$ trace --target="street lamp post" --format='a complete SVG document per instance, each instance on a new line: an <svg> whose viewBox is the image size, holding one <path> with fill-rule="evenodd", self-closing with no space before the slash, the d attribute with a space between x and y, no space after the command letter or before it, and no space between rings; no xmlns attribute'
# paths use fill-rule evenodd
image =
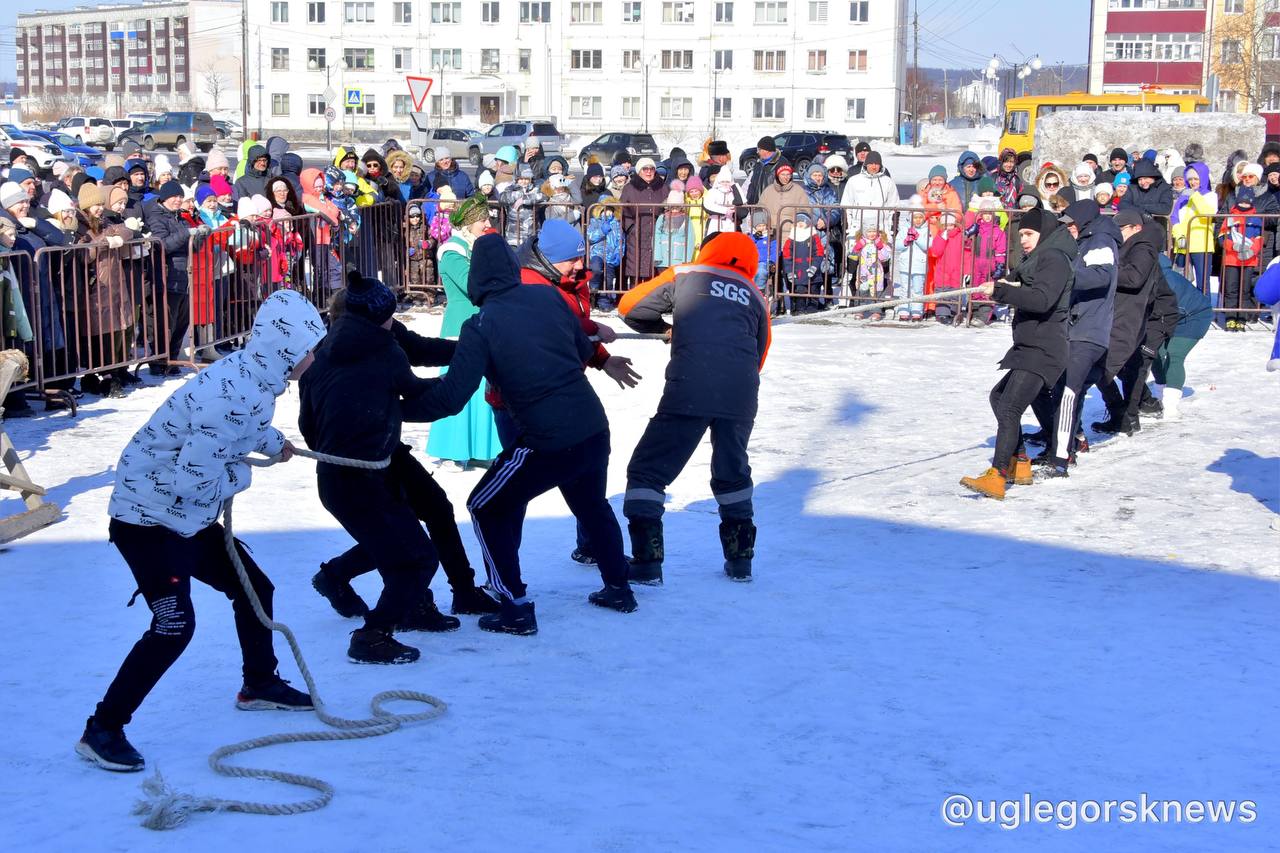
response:
<svg viewBox="0 0 1280 853"><path fill-rule="evenodd" d="M650 67L657 58L656 54L645 59L644 64L644 123L643 132L649 133L649 81Z"/></svg>
<svg viewBox="0 0 1280 853"><path fill-rule="evenodd" d="M1026 88L1026 80L1043 67L1043 63L1038 54L1015 63L997 53L992 56L986 67L985 75L988 80L995 81L1003 64L1010 75L1005 77L1004 97L1007 101L1011 91L1025 94ZM1016 85L1012 75L1016 67Z"/></svg>

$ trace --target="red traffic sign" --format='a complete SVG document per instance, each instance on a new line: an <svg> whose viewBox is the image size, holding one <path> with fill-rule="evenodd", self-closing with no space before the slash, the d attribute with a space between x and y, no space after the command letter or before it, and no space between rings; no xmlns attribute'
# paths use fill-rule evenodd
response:
<svg viewBox="0 0 1280 853"><path fill-rule="evenodd" d="M434 80L428 77L406 75L406 80L414 107L414 111L421 112Z"/></svg>
<svg viewBox="0 0 1280 853"><path fill-rule="evenodd" d="M333 122L336 118L336 112L334 108L330 106L326 108L324 115L327 122Z"/></svg>

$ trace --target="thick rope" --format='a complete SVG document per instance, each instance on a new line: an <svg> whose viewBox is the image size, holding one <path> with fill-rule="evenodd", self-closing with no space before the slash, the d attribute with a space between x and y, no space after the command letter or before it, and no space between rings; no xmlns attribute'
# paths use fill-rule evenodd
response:
<svg viewBox="0 0 1280 853"><path fill-rule="evenodd" d="M808 315L779 317L772 322L774 326L798 323L821 321L838 316L875 311L905 304L929 302L944 302L954 298L979 292L980 288L970 287L939 291L931 294L891 299L879 302L852 306ZM793 299L804 297L793 295Z"/></svg>
<svg viewBox="0 0 1280 853"><path fill-rule="evenodd" d="M311 789L320 792L314 798L288 803L266 803L182 794L172 789L158 772L142 785L146 798L136 804L133 813L143 816L142 826L153 829L170 829L182 825L194 812L227 811L267 815L292 815L321 809L332 800L335 790L331 784L319 778L278 770L252 768L224 763L231 756L276 744L361 739L389 734L407 723L433 719L443 714L447 706L440 698L418 691L396 690L380 692L371 699L372 716L364 719L348 719L328 713L295 635L288 626L270 618L263 608L237 550L232 527L232 502L229 498L222 508L227 551L254 612L261 623L286 638L314 705L316 716L332 729L307 732L272 734L220 747L209 756L209 763L214 772L229 777L264 779ZM375 470L386 469L392 460L371 461L343 458L296 447L295 455L343 466ZM383 704L392 700L414 701L430 706L428 710L409 714L396 714L386 710ZM245 459L251 466L264 467L282 461L280 456L267 459Z"/></svg>

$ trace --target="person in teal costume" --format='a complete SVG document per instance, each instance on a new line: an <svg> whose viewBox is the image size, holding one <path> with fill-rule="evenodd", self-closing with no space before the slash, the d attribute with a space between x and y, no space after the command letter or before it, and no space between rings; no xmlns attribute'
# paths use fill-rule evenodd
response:
<svg viewBox="0 0 1280 853"><path fill-rule="evenodd" d="M438 271L447 297L440 337L456 339L465 320L477 313L479 309L471 303L467 295L467 284L472 246L477 237L489 229L488 209L483 196L475 196L460 205L449 218L454 230L452 236L440 246L438 254ZM426 450L428 456L456 462L464 466L486 465L496 458L503 449L496 429L493 410L485 400L486 382L482 384L459 414L435 422L430 426ZM441 376L448 368L441 368Z"/></svg>

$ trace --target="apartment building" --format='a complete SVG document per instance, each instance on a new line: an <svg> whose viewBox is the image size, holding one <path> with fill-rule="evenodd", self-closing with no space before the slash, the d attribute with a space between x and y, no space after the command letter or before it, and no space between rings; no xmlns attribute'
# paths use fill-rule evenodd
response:
<svg viewBox="0 0 1280 853"><path fill-rule="evenodd" d="M402 133L409 125L412 105L405 75L431 77L433 89L424 108L431 124L483 128L503 119L529 115L553 115L566 135L621 129L680 134L780 131L792 126L828 128L866 137L893 137L899 122L906 58L906 0L461 0L272 0L250 5L248 23L251 97L249 127L267 132L324 133L328 89L337 113L334 131ZM358 106L345 105L345 92L358 89Z"/></svg>
<svg viewBox="0 0 1280 853"><path fill-rule="evenodd" d="M240 80L241 6L239 0L188 0L184 2L155 2L135 4L80 6L68 11L34 11L18 13L15 31L17 96L34 109L44 102L60 104L75 111L96 111L114 115L145 108L233 108L239 105Z"/></svg>

